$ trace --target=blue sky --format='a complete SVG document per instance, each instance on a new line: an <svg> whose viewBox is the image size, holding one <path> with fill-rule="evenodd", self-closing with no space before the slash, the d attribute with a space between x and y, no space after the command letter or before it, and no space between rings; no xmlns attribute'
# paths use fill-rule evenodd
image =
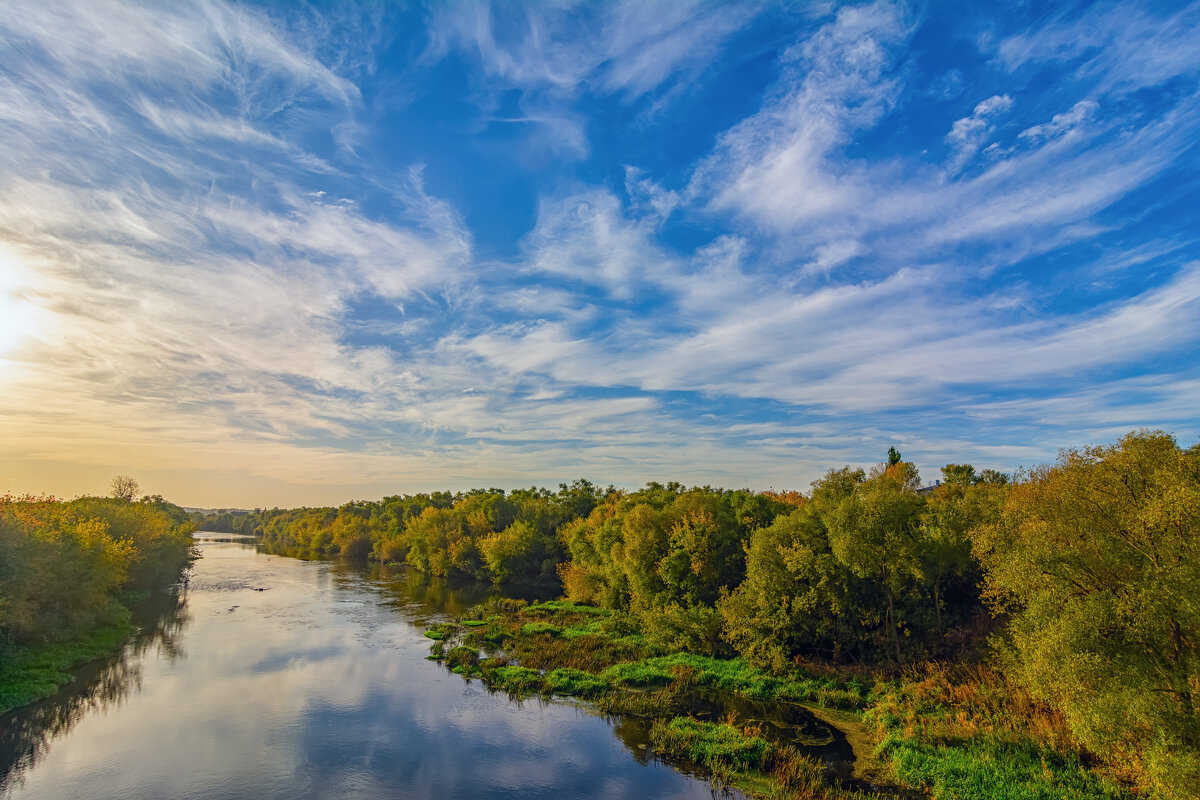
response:
<svg viewBox="0 0 1200 800"><path fill-rule="evenodd" d="M932 480L948 461L1009 470L1053 459L1060 447L1107 442L1136 427L1164 428L1190 446L1200 435L1200 4L740 3L729 2L332 4L14 2L0 6L0 490L103 493L112 473L134 474L147 490L193 505L307 505L435 488L550 485L580 477L634 488L648 480L802 489L831 466L876 463L894 444Z"/></svg>

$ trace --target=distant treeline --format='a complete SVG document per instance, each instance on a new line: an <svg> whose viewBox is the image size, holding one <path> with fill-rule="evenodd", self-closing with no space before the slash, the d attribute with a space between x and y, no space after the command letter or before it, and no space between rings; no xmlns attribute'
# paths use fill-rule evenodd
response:
<svg viewBox="0 0 1200 800"><path fill-rule="evenodd" d="M966 465L947 465L940 485L922 490L915 467L898 459L868 472L847 468L828 472L807 495L652 483L636 493L599 487L583 479L554 491L534 488L510 492L494 489L397 496L327 508L275 509L228 517L230 531L259 534L268 543L403 563L432 575L483 579L506 585L540 585L550 593L635 614L651 636L665 645L715 655L742 654L755 662L779 667L803 657L859 661L904 660L939 653L959 644L988 619L978 587L982 572L968 532L997 519L1012 488L1008 476Z"/></svg>
<svg viewBox="0 0 1200 800"><path fill-rule="evenodd" d="M638 492L602 489L584 480L552 490L434 492L324 508L261 511L231 519L230 528L279 544L400 562L435 575L476 577L501 583L542 582L574 600L628 612L661 645L705 654L742 656L753 664L777 670L808 660L880 664L963 656L977 650L987 634L1002 667L1061 712L1086 748L1115 758L1128 753L1162 784L1200 777L1200 444L1184 450L1163 432L1137 431L1112 445L1064 451L1057 463L1010 476L964 464L948 464L935 487L922 487L916 468L895 452L875 469L832 469L804 496L652 483Z"/></svg>
<svg viewBox="0 0 1200 800"><path fill-rule="evenodd" d="M69 638L99 623L110 622L123 611L115 601L119 593L160 588L178 580L192 553L194 524L185 510L152 496L135 503L124 499L85 497L67 501L45 498L0 496L0 643L35 643Z"/></svg>

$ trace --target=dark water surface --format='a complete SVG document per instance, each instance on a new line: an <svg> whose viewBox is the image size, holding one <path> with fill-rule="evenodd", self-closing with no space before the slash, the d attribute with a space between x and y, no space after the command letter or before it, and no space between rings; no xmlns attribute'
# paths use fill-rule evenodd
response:
<svg viewBox="0 0 1200 800"><path fill-rule="evenodd" d="M488 596L487 586L452 586L407 571L269 555L224 534L200 535L201 558L185 592L139 610L142 633L119 655L81 670L78 679L53 698L0 718L0 796L16 798L122 798L126 800L347 797L462 798L711 798L709 784L656 762L646 754L644 724L636 720L610 722L568 702L512 701L425 659L430 641L422 636L425 623L457 614Z"/></svg>

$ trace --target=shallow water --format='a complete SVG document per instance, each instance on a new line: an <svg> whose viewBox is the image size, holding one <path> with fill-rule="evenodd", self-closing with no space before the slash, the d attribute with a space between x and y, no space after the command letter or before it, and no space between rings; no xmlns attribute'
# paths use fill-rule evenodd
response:
<svg viewBox="0 0 1200 800"><path fill-rule="evenodd" d="M615 797L710 798L710 784L653 760L646 748L646 722L636 719L606 720L571 702L512 701L425 659L431 642L422 635L427 623L458 614L489 595L489 587L472 583L453 585L411 572L333 561L308 561L268 554L225 534L197 535L202 556L180 596L158 600L139 610L142 632L121 654L82 669L76 681L54 697L0 718L0 796L16 798L245 798L249 797L564 798Z"/></svg>

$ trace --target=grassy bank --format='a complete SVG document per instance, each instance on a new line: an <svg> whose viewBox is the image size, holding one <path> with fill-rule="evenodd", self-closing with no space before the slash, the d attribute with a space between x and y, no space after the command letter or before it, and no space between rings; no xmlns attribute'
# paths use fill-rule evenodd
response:
<svg viewBox="0 0 1200 800"><path fill-rule="evenodd" d="M74 679L69 670L117 651L136 631L136 627L129 622L130 614L123 606L116 606L108 616L111 621L99 625L79 635L64 641L21 645L0 645L0 714L55 694L60 687Z"/></svg>
<svg viewBox="0 0 1200 800"><path fill-rule="evenodd" d="M502 601L476 610L470 618L432 628L432 653L456 673L481 677L490 687L517 695L571 696L587 699L603 711L654 717L651 737L656 752L669 760L694 764L721 783L735 786L759 798L846 798L862 796L866 780L887 793L947 800L1006 798L1029 800L1122 799L1132 797L1112 776L1093 771L1088 754L1075 747L1063 719L989 670L927 666L894 676L847 670L814 675L797 668L781 675L760 670L739 659L719 659L682 652L665 652L647 640L627 615L563 601L525 606L518 601ZM734 696L761 703L805 705L845 736L857 756L854 789L832 781L823 764L781 741L769 741L755 725L728 718L719 722L691 719L697 694Z"/></svg>
<svg viewBox="0 0 1200 800"><path fill-rule="evenodd" d="M815 800L863 800L870 795L827 781L825 764L791 747L770 742L756 728L728 723L704 722L684 717L655 721L650 736L655 752L670 760L679 760L702 767L715 783L736 788L758 798L811 798Z"/></svg>
<svg viewBox="0 0 1200 800"><path fill-rule="evenodd" d="M1089 754L1075 744L1063 716L1044 704L1039 703L996 671L983 667L926 665L878 687L863 717L874 728L878 752L897 781L922 788L937 800L1002 797L1012 800L1118 800L1132 795L1116 781L1120 776L1093 771Z"/></svg>

